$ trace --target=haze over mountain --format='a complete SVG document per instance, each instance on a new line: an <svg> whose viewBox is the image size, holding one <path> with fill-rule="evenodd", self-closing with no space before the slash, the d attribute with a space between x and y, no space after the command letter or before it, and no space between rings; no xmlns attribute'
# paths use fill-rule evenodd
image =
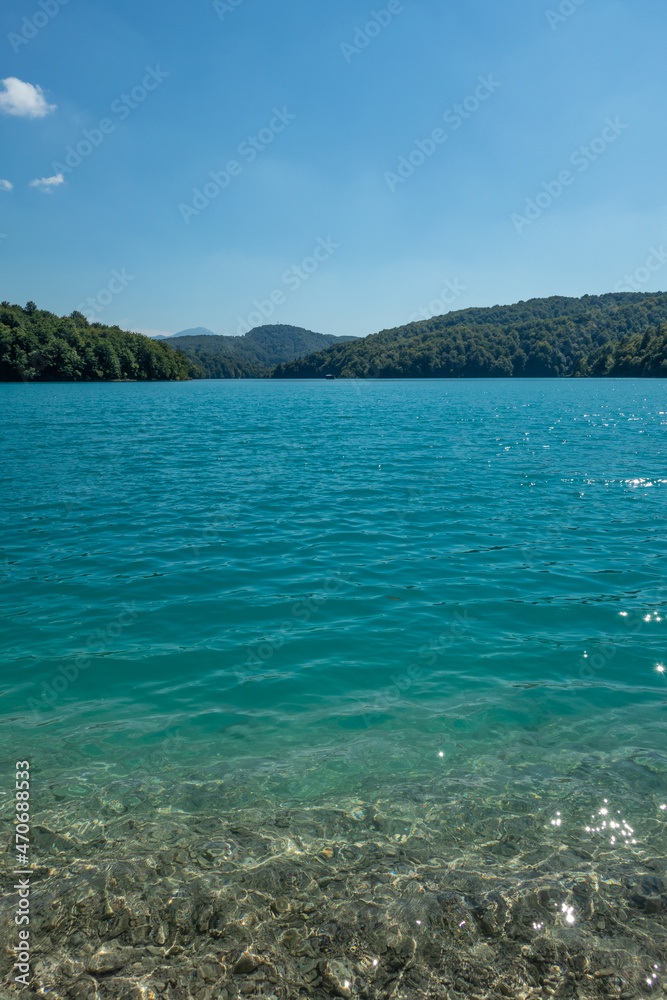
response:
<svg viewBox="0 0 667 1000"><path fill-rule="evenodd" d="M258 326L243 336L229 336L215 335L205 328L194 328L169 338L169 346L182 350L204 373L204 377L219 378L233 377L237 378L266 376L278 364L311 354L332 345L346 343L355 338L322 334L286 324Z"/></svg>
<svg viewBox="0 0 667 1000"><path fill-rule="evenodd" d="M194 328L191 328L184 330L172 335L169 339L172 337L197 336L217 336L210 329L202 327L198 327Z"/></svg>
<svg viewBox="0 0 667 1000"><path fill-rule="evenodd" d="M170 340L175 337L188 336L197 336L201 335L216 336L210 329L199 327L195 328L187 329L174 334L156 334L152 333L146 334L152 338L150 339L159 340Z"/></svg>
<svg viewBox="0 0 667 1000"><path fill-rule="evenodd" d="M278 365L272 378L320 378L328 374L344 378L551 377L609 373L646 375L667 374L667 366L662 367L663 324L667 323L667 293L629 293L573 298L559 296L522 301L514 305L466 309L374 334L347 344L336 345L303 358ZM617 344L628 341L626 349L604 351L605 345ZM647 340L641 340L646 331L654 331ZM639 365L637 351L646 356Z"/></svg>

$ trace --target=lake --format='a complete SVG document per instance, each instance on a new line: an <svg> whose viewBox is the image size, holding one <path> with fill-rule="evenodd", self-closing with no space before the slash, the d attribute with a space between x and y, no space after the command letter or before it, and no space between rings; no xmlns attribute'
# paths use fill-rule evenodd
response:
<svg viewBox="0 0 667 1000"><path fill-rule="evenodd" d="M98 981L100 995L213 998L238 995L397 996L494 995L502 981L513 995L613 996L654 986L667 950L667 808L665 507L667 483L667 401L663 382L646 380L335 381L2 385L4 490L1 744L9 781L15 759L31 761L35 934L44 936L42 978L60 995ZM94 969L100 949L119 953L114 969Z"/></svg>

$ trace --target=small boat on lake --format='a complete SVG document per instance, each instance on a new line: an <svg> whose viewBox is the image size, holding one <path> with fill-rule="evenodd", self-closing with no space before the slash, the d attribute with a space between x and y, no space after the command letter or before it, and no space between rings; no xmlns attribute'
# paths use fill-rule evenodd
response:
<svg viewBox="0 0 667 1000"><path fill-rule="evenodd" d="M326 380L335 380L336 378L336 376L332 374L326 374L325 377Z"/></svg>

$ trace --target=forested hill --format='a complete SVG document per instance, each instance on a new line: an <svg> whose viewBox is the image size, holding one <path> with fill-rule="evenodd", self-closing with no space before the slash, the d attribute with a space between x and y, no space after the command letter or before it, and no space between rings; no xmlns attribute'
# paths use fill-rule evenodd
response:
<svg viewBox="0 0 667 1000"><path fill-rule="evenodd" d="M279 365L273 373L273 378L313 378L331 374L342 378L505 377L551 377L592 374L599 372L603 362L594 360L600 349L613 342L628 341L636 347L634 338L667 322L667 293L613 293L608 295L573 298L557 296L520 302L514 305L467 309L375 334L351 343L336 345L307 357Z"/></svg>
<svg viewBox="0 0 667 1000"><path fill-rule="evenodd" d="M278 324L258 327L241 336L233 337L187 331L182 335L169 338L169 346L182 350L201 370L206 378L268 377L275 365L307 355L337 343L347 343L354 338L320 334L294 326Z"/></svg>
<svg viewBox="0 0 667 1000"><path fill-rule="evenodd" d="M509 306L465 310L358 339L329 337L287 325L256 328L244 337L229 338L212 335L182 337L188 350L183 352L171 337L167 343L87 320L79 311L63 318L28 303L25 308L0 302L0 381L182 380L193 378L315 378L330 374L345 378L404 377L667 377L667 293L618 293L596 297L535 299ZM306 357L294 357L314 342L320 348L323 341L332 345ZM273 370L277 358L287 354L291 359Z"/></svg>
<svg viewBox="0 0 667 1000"><path fill-rule="evenodd" d="M80 312L73 312L69 317L59 317L51 312L40 310L30 301L25 308L2 301L0 305L0 382L25 381L185 380L190 377L189 373L197 374L184 354L148 337L95 323L90 324Z"/></svg>
<svg viewBox="0 0 667 1000"><path fill-rule="evenodd" d="M648 330L643 334L638 333L627 339L606 344L595 351L580 366L579 374L594 377L667 377L667 324L663 324L659 329Z"/></svg>

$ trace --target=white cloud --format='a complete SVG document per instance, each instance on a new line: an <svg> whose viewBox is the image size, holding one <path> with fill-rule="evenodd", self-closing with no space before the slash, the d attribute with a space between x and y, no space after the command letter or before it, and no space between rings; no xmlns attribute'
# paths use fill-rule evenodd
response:
<svg viewBox="0 0 667 1000"><path fill-rule="evenodd" d="M0 90L0 112L11 115L34 118L40 118L55 110L56 105L48 105L40 87L22 81L15 77L9 77L1 80L4 90Z"/></svg>
<svg viewBox="0 0 667 1000"><path fill-rule="evenodd" d="M38 188L40 190L45 193L51 193L54 187L64 183L65 181L63 174L60 173L51 177L32 180L29 184L29 186Z"/></svg>
<svg viewBox="0 0 667 1000"><path fill-rule="evenodd" d="M13 184L9 181L4 179L0 179L0 190L9 191L13 190Z"/></svg>

